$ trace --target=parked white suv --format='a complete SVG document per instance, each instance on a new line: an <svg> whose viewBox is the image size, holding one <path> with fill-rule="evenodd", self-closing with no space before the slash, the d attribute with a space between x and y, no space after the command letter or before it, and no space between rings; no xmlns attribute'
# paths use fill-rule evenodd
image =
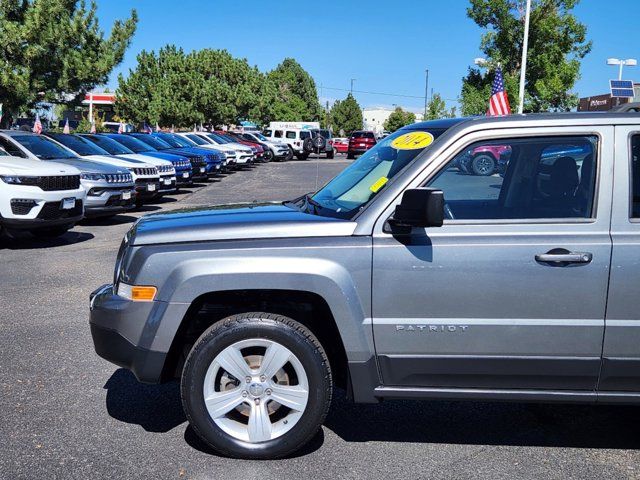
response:
<svg viewBox="0 0 640 480"><path fill-rule="evenodd" d="M86 193L80 182L80 171L73 166L52 162L46 162L11 156L0 150L0 232L28 231L34 235L52 237L62 235L83 217Z"/></svg>

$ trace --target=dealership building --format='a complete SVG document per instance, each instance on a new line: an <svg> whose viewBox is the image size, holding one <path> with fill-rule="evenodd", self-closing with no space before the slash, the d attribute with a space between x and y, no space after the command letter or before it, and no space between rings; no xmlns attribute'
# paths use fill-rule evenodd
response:
<svg viewBox="0 0 640 480"><path fill-rule="evenodd" d="M640 83L634 83L634 98L621 98L613 97L610 93L581 98L579 99L578 111L607 111L617 106L632 102L640 102Z"/></svg>
<svg viewBox="0 0 640 480"><path fill-rule="evenodd" d="M380 135L384 130L384 124L394 110L395 108L376 107L364 108L362 112L363 116L363 126L364 130L373 131L376 135ZM423 113L412 112L416 115L416 121L423 121ZM404 109L410 111L412 110Z"/></svg>

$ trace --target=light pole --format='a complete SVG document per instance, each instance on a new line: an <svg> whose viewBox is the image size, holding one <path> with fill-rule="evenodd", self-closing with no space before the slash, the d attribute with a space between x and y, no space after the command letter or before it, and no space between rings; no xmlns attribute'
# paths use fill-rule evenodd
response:
<svg viewBox="0 0 640 480"><path fill-rule="evenodd" d="M424 109L424 115L423 119L427 117L428 95L429 72L427 68L425 71L425 88Z"/></svg>
<svg viewBox="0 0 640 480"><path fill-rule="evenodd" d="M528 41L530 20L531 0L527 0L525 16L525 21L523 47L520 77L519 94L518 113L522 115L524 106L524 96L525 82L527 63Z"/></svg>
<svg viewBox="0 0 640 480"><path fill-rule="evenodd" d="M622 80L623 66L637 66L637 59L628 59L622 60L615 58L608 58L607 61L607 65L615 66L619 66L619 73L618 80Z"/></svg>
<svg viewBox="0 0 640 480"><path fill-rule="evenodd" d="M350 93L353 94L353 85L356 79L352 78L351 81Z"/></svg>

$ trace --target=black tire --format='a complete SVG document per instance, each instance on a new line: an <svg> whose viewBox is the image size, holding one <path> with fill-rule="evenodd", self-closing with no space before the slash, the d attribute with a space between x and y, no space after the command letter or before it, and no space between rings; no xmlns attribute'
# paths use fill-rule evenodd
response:
<svg viewBox="0 0 640 480"><path fill-rule="evenodd" d="M310 441L319 429L328 412L332 394L332 379L330 366L325 351L315 336L303 325L288 317L261 312L250 312L229 317L218 322L205 331L195 343L186 360L181 379L181 398L187 418L195 432L205 443L218 452L227 456L246 459L274 459L289 455ZM257 443L240 440L226 433L211 419L204 402L203 384L207 370L218 354L234 343L252 338L272 340L288 348L300 361L308 378L309 394L304 412L295 425L287 432L273 439Z"/></svg>
<svg viewBox="0 0 640 480"><path fill-rule="evenodd" d="M43 228L35 230L30 231L31 235L32 235L38 238L56 238L63 235L70 229L74 226L72 225L66 225L62 226L52 227L47 228Z"/></svg>
<svg viewBox="0 0 640 480"><path fill-rule="evenodd" d="M335 149L333 149L329 152L327 152L326 157L328 159L333 159L335 155Z"/></svg>
<svg viewBox="0 0 640 480"><path fill-rule="evenodd" d="M475 156L471 162L471 170L474 175L481 176L489 176L494 174L496 170L496 163L495 158L491 155L482 153Z"/></svg>
<svg viewBox="0 0 640 480"><path fill-rule="evenodd" d="M290 146L289 149L289 150L286 156L283 160L284 161L290 161L293 159L294 155L294 153Z"/></svg>
<svg viewBox="0 0 640 480"><path fill-rule="evenodd" d="M302 154L296 154L296 158L299 160L305 160L309 157L309 153L304 153Z"/></svg>
<svg viewBox="0 0 640 480"><path fill-rule="evenodd" d="M265 163L267 163L271 161L274 157L272 150L267 147L265 147L265 149L262 161Z"/></svg>
<svg viewBox="0 0 640 480"><path fill-rule="evenodd" d="M304 152L309 153L313 152L314 150L314 142L312 138L308 138L303 141L303 148Z"/></svg>
<svg viewBox="0 0 640 480"><path fill-rule="evenodd" d="M354 159L355 157L355 155L351 152L347 152L347 159Z"/></svg>

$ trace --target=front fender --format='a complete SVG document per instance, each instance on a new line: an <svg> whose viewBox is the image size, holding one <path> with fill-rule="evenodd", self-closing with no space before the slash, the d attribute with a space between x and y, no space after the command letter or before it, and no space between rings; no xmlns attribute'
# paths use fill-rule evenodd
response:
<svg viewBox="0 0 640 480"><path fill-rule="evenodd" d="M186 258L177 263L159 289L157 300L168 303L172 316L146 326L144 336L151 341L150 349L163 351L168 350L188 308L194 300L205 294L235 290L289 290L309 292L320 296L326 301L336 322L349 361L361 362L370 359L374 352L371 325L365 319L370 318L370 282L371 254L369 248L352 250L339 261L322 258L303 258L296 256L264 256L241 253L233 255Z"/></svg>

